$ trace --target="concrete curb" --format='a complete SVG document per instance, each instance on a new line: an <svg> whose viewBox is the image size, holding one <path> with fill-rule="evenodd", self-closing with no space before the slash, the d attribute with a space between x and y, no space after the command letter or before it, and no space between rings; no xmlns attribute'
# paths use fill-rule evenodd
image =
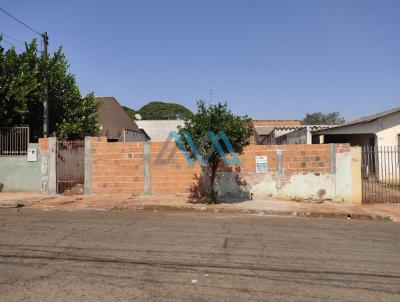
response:
<svg viewBox="0 0 400 302"><path fill-rule="evenodd" d="M80 210L126 210L149 211L192 212L220 213L237 214L247 214L271 216L302 217L317 218L329 218L344 219L363 220L386 221L391 221L395 220L389 215L373 214L350 212L338 212L316 211L309 211L303 210L299 211L279 210L262 210L227 207L223 207L212 205L199 205L180 205L142 204L140 205L119 205L111 207L106 206L104 207L95 205L79 209ZM56 198L58 196L47 196L47 197L32 199L10 200L0 201L0 208L12 208L29 207L44 200ZM49 208L56 209L64 209L66 208L54 206Z"/></svg>
<svg viewBox="0 0 400 302"><path fill-rule="evenodd" d="M4 201L0 202L0 208L17 208L25 206L25 203L24 203L20 201Z"/></svg>
<svg viewBox="0 0 400 302"><path fill-rule="evenodd" d="M0 208L13 208L28 207L34 204L44 200L55 198L55 197L51 196L53 197L47 197L31 199L10 200L8 200L0 201Z"/></svg>
<svg viewBox="0 0 400 302"><path fill-rule="evenodd" d="M113 210L122 210L126 209L146 211L161 211L184 212L199 212L218 213L241 214L250 214L270 216L283 216L298 217L321 218L351 219L360 220L389 221L393 221L392 217L385 215L370 214L347 212L334 212L302 211L288 211L266 210L244 209L224 208L220 208L209 206L203 206L199 207L195 206L185 206L163 205L143 205L139 206L122 206L113 208Z"/></svg>

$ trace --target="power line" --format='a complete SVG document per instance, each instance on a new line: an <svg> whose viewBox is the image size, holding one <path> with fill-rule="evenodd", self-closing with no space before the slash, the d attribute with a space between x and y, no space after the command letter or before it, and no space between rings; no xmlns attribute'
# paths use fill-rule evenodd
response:
<svg viewBox="0 0 400 302"><path fill-rule="evenodd" d="M29 29L33 32L40 36L42 36L42 34L36 30L29 26L27 24L15 17L13 15L2 8L0 8L0 10L6 14L10 17L24 26Z"/></svg>
<svg viewBox="0 0 400 302"><path fill-rule="evenodd" d="M5 42L10 45L21 51L25 51L12 43L4 39L3 38L2 42Z"/></svg>
<svg viewBox="0 0 400 302"><path fill-rule="evenodd" d="M8 35L4 33L0 32L0 35L7 37L12 40L16 42L18 42L24 44L26 43L22 41L13 37L13 36Z"/></svg>

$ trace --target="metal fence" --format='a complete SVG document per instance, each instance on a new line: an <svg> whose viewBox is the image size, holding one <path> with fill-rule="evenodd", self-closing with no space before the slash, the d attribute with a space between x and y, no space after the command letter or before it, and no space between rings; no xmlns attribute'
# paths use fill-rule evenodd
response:
<svg viewBox="0 0 400 302"><path fill-rule="evenodd" d="M399 146L364 146L362 149L362 199L363 203L377 203L400 202L400 153Z"/></svg>
<svg viewBox="0 0 400 302"><path fill-rule="evenodd" d="M150 139L146 133L142 130L141 129L137 130L122 129L122 133L119 140L121 142L142 142L150 140Z"/></svg>
<svg viewBox="0 0 400 302"><path fill-rule="evenodd" d="M57 193L60 194L66 193L67 190L69 194L83 194L84 178L84 156L85 148L84 141L58 141L57 144L57 158L56 164L57 186Z"/></svg>
<svg viewBox="0 0 400 302"><path fill-rule="evenodd" d="M27 155L27 151L29 142L29 127L0 127L0 156L22 156Z"/></svg>

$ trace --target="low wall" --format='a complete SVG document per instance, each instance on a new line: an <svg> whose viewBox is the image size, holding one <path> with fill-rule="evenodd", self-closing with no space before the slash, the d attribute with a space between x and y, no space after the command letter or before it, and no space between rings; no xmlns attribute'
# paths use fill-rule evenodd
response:
<svg viewBox="0 0 400 302"><path fill-rule="evenodd" d="M34 162L27 162L27 156L8 156L0 157L0 184L3 192L13 192L20 191L33 192L41 192L41 163L40 150L38 156L38 161ZM39 150L38 144L29 144L29 148L35 148Z"/></svg>
<svg viewBox="0 0 400 302"><path fill-rule="evenodd" d="M350 147L346 145L288 145L270 146L256 145L246 148L243 155L239 156L241 163L234 172L228 171L221 171L218 180L219 191L228 198L239 196L249 196L255 199L264 199L273 198L297 200L311 199L316 200L323 200L328 199L343 202L350 202L352 193L351 182L351 158ZM267 173L256 173L256 156L265 156L267 160ZM235 189L233 178L239 184Z"/></svg>
<svg viewBox="0 0 400 302"><path fill-rule="evenodd" d="M196 161L193 166L189 165L180 150L178 150L174 143L170 143L167 149L162 150L164 143L156 142L151 144L150 164L151 186L151 193L156 194L161 194L165 193L174 194L194 194L197 189L201 172L201 165Z"/></svg>
<svg viewBox="0 0 400 302"><path fill-rule="evenodd" d="M350 202L352 197L352 164L350 146L337 144L339 145L251 145L246 148L243 154L239 156L240 165L220 167L217 177L217 185L219 193L222 198L251 198L260 199L271 198L294 199L330 199L336 201ZM87 175L86 183L91 185L93 189L85 188L86 192L108 194L112 193L131 194L195 194L200 186L201 168L197 162L192 166L187 163L183 155L172 142L164 151L164 143L139 142L109 143L102 139L92 139L90 143L91 152L90 165L91 174ZM263 171L256 169L256 156L264 156L267 160Z"/></svg>
<svg viewBox="0 0 400 302"><path fill-rule="evenodd" d="M144 142L118 142L110 143L102 141L92 141L91 146L92 154L91 158L92 166L92 178L91 180L93 193L104 194L120 193L121 194L143 194L144 192Z"/></svg>

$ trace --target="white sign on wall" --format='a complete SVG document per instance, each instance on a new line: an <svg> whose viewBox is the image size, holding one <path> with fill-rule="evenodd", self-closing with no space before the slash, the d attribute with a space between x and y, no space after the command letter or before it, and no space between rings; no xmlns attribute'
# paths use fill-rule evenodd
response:
<svg viewBox="0 0 400 302"><path fill-rule="evenodd" d="M28 148L27 157L27 161L30 162L35 162L39 159L36 158L38 157L37 154L37 149L35 148Z"/></svg>
<svg viewBox="0 0 400 302"><path fill-rule="evenodd" d="M267 156L256 156L256 173L260 173L259 174L263 173L267 173L268 171L268 165Z"/></svg>

